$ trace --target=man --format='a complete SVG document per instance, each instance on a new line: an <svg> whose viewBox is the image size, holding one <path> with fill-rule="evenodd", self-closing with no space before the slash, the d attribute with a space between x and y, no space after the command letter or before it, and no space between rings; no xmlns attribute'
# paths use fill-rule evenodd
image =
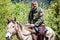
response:
<svg viewBox="0 0 60 40"><path fill-rule="evenodd" d="M29 14L28 21L30 24L35 24L36 26L40 25L43 21L44 20L43 17L43 13L42 9L38 7L38 5L37 1L33 1L35 2L32 2L32 8Z"/></svg>
<svg viewBox="0 0 60 40"><path fill-rule="evenodd" d="M33 26L34 30L36 30L32 32L35 32L36 31L37 34L38 32L38 26L39 26L43 24L43 25L45 28L43 16L44 15L43 10L39 7L38 6L38 2L37 1L33 1L32 4L32 8L30 12L28 17L28 21L30 24L34 24L34 28ZM33 33L33 37L36 39L33 40L38 40L36 38L38 37L34 34ZM31 31L33 30L28 30ZM45 30L46 32L46 29Z"/></svg>

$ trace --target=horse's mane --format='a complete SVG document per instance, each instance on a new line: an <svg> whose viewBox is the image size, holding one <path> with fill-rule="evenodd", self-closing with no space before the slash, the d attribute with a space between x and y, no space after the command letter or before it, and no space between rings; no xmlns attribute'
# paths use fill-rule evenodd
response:
<svg viewBox="0 0 60 40"><path fill-rule="evenodd" d="M22 25L20 23L16 22L20 27L22 31Z"/></svg>

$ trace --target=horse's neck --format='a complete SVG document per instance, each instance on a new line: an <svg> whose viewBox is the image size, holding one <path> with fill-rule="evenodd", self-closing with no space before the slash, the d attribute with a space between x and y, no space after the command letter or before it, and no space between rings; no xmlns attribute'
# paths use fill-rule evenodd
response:
<svg viewBox="0 0 60 40"><path fill-rule="evenodd" d="M22 39L19 35L18 32L16 35L19 40L23 40Z"/></svg>
<svg viewBox="0 0 60 40"><path fill-rule="evenodd" d="M21 40L22 40L22 35L21 37L22 33L21 34L22 30L20 25L19 24L18 27L17 34L16 34L18 39Z"/></svg>
<svg viewBox="0 0 60 40"><path fill-rule="evenodd" d="M22 30L19 29L20 32L23 37L24 35L23 34L27 35L31 33L32 32L30 32L26 29L28 28L22 25Z"/></svg>
<svg viewBox="0 0 60 40"><path fill-rule="evenodd" d="M23 34L24 29L25 30L23 26L18 25L18 30L16 36L17 34L17 37L19 40L23 38L21 37L25 36ZM22 30L21 28L22 26Z"/></svg>
<svg viewBox="0 0 60 40"><path fill-rule="evenodd" d="M22 40L26 40L27 38L31 38L27 40L31 40L30 39L32 40L31 35L31 31L30 33L27 29L26 31L26 27L22 25L18 27L18 32L17 30L18 34L19 35L17 35L19 39L20 40L21 39ZM22 26L22 30L21 28Z"/></svg>

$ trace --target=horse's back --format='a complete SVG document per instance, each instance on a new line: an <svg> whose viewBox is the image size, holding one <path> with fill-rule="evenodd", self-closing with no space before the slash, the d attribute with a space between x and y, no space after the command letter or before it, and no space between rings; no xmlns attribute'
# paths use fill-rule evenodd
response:
<svg viewBox="0 0 60 40"><path fill-rule="evenodd" d="M55 33L53 29L49 27L46 27L48 31L54 34L55 36Z"/></svg>

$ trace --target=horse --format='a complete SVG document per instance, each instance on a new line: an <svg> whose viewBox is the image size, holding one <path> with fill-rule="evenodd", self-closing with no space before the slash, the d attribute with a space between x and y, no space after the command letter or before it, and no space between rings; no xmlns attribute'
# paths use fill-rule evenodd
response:
<svg viewBox="0 0 60 40"><path fill-rule="evenodd" d="M36 39L34 40L55 40L55 35L54 30L47 26L45 27L46 26L43 24L39 26L38 25L38 30L40 30L40 32L38 32L37 36L37 39L36 38L35 36L34 38ZM44 31L45 28L48 30L45 32ZM34 24L31 25L34 26Z"/></svg>
<svg viewBox="0 0 60 40"><path fill-rule="evenodd" d="M8 18L8 23L7 27L8 29L6 35L6 40L10 40L12 37L12 36L16 35L18 39L19 40L32 40L32 36L30 31L26 30L27 28L24 26L23 26L17 22L16 23L16 19L12 20L9 20Z"/></svg>
<svg viewBox="0 0 60 40"><path fill-rule="evenodd" d="M6 40L10 40L12 37L12 36L16 35L18 39L19 40L33 40L32 36L30 31L29 31L25 29L29 29L27 27L20 24L16 21L16 18L13 19L15 20L9 20L8 18L8 23L7 27L8 29L6 35ZM49 27L47 27L45 28L49 31L47 31L45 36L49 39L47 40L55 40L55 34L53 30ZM46 40L45 37L44 40Z"/></svg>

